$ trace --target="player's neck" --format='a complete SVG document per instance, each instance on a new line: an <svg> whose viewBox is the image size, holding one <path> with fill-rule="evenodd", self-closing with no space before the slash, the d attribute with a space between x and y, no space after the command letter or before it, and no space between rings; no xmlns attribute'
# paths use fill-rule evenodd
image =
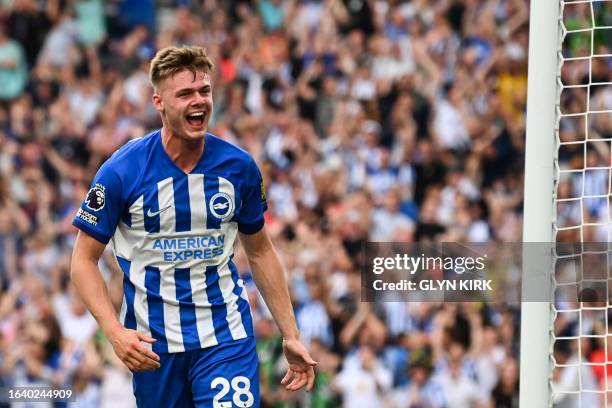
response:
<svg viewBox="0 0 612 408"><path fill-rule="evenodd" d="M203 153L205 145L205 137L195 140L188 140L172 135L164 126L161 133L162 144L169 158L185 173L189 173L195 168Z"/></svg>

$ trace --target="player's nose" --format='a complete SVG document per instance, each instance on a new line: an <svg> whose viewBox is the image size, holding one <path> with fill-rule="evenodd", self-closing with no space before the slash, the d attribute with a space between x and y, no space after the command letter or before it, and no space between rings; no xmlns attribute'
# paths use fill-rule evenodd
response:
<svg viewBox="0 0 612 408"><path fill-rule="evenodd" d="M195 107L204 107L206 104L207 100L207 96L203 95L199 93L196 93L195 100L194 98L193 105Z"/></svg>

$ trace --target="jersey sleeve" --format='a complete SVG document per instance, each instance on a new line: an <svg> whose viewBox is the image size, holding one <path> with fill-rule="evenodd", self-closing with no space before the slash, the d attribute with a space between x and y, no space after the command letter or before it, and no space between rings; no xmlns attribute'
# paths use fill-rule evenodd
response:
<svg viewBox="0 0 612 408"><path fill-rule="evenodd" d="M122 187L122 183L120 178L108 161L100 168L93 181L80 207L77 212L72 224L79 229L90 235L102 243L107 244L114 233L123 208Z"/></svg>
<svg viewBox="0 0 612 408"><path fill-rule="evenodd" d="M245 175L246 179L244 186L241 212L238 221L238 230L242 233L249 234L253 234L261 230L264 224L264 213L267 209L265 188L262 176L255 162L251 158Z"/></svg>

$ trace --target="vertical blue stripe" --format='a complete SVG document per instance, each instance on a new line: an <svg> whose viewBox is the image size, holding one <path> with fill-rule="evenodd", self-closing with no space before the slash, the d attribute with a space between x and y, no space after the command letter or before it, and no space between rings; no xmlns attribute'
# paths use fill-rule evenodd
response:
<svg viewBox="0 0 612 408"><path fill-rule="evenodd" d="M185 350L201 348L197 327L195 308L192 298L192 291L190 281L190 269L186 268L175 268L175 274L176 296L179 304L181 328Z"/></svg>
<svg viewBox="0 0 612 408"><path fill-rule="evenodd" d="M233 256L232 254L228 265L231 272L232 280L234 284L233 292L238 298L237 303L239 312L240 312L243 325L248 336L254 336L254 332L252 318L250 311L250 307L248 302L240 296L243 289L242 287L238 285L239 275L236 267L233 261Z"/></svg>
<svg viewBox="0 0 612 408"><path fill-rule="evenodd" d="M158 268L150 266L145 266L145 286L147 290L147 297L149 320L149 325L152 337L158 340L153 345L153 351L155 352L168 353L168 348L165 332L165 327L163 309L163 302L160 293L160 271Z"/></svg>
<svg viewBox="0 0 612 408"><path fill-rule="evenodd" d="M144 222L145 230L150 233L160 232L160 222L158 196L158 189L155 183L152 188L148 189L145 193L143 197L143 210ZM148 216L149 212L156 213L152 216Z"/></svg>
<svg viewBox="0 0 612 408"><path fill-rule="evenodd" d="M191 231L191 215L189 195L188 177L184 176L179 178L175 177L173 180L174 196L175 212L176 228L176 232Z"/></svg>
<svg viewBox="0 0 612 408"><path fill-rule="evenodd" d="M218 176L206 175L204 177L204 183L205 199L207 207L207 229L220 229L221 221L220 219L214 216L210 209L210 200L215 194L219 192L219 187Z"/></svg>
<svg viewBox="0 0 612 408"><path fill-rule="evenodd" d="M211 305L211 311L215 333L218 343L233 341L227 320L227 309L219 285L219 277L217 267L216 265L207 265L205 274L206 284L206 291L209 302Z"/></svg>
<svg viewBox="0 0 612 408"><path fill-rule="evenodd" d="M130 280L130 270L131 262L123 258L117 256L116 258L120 267L124 274L123 280L123 284L124 292L126 300L126 311L125 320L123 323L126 328L135 330L137 326L136 321L134 310L135 288L133 284Z"/></svg>

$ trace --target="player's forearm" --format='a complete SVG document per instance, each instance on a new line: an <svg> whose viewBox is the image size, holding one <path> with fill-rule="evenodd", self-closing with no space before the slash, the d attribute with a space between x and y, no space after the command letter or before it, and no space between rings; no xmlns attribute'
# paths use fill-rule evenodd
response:
<svg viewBox="0 0 612 408"><path fill-rule="evenodd" d="M97 264L91 260L85 259L77 259L73 258L71 265L71 278L77 292L108 338L110 338L113 332L122 327L116 315L116 312L109 295L107 288Z"/></svg>
<svg viewBox="0 0 612 408"><path fill-rule="evenodd" d="M282 334L284 339L297 339L299 335L296 322L282 265L274 248L270 245L266 250L256 256L251 257L249 260L255 282L274 318Z"/></svg>

